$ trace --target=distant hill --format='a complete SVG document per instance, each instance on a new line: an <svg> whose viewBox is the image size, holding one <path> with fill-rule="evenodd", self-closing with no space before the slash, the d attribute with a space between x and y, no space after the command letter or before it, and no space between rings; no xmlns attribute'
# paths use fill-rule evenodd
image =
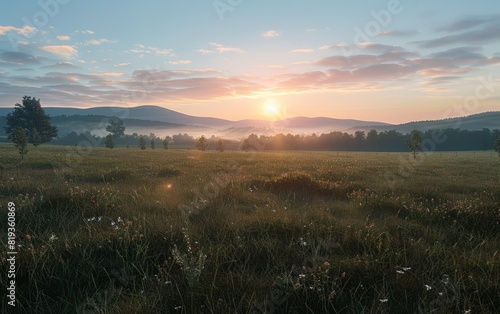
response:
<svg viewBox="0 0 500 314"><path fill-rule="evenodd" d="M153 132L160 136L176 133L188 133L194 136L205 135L213 135L231 138L243 138L252 133L263 135L270 135L278 133L305 134L315 133L319 134L337 131L352 133L359 130L367 132L372 129L379 131L395 130L402 133L408 133L415 129L423 131L433 129L459 128L465 130L500 129L500 112L487 112L464 117L430 121L418 121L395 125L379 122L348 119L339 119L324 117L294 117L278 121L256 120L251 119L236 121L232 121L210 117L197 117L184 114L158 106L141 106L132 108L110 107L99 107L86 109L49 107L44 108L45 112L51 116L54 122L59 128L61 136L72 131L80 132L89 131L99 135L105 134L105 124L109 117L118 117L125 120L126 133L130 134L134 132L141 134L148 134ZM5 116L14 110L11 108L0 108L0 135L4 134Z"/></svg>
<svg viewBox="0 0 500 314"><path fill-rule="evenodd" d="M96 135L103 136L108 133L105 129L111 117L100 115L72 115L70 116L63 115L59 116L52 116L51 119L52 123L58 127L58 135L63 136L72 132L81 133L90 132ZM189 126L165 122L136 119L131 119L125 118L123 120L126 127L126 133L129 134L135 133L149 135L147 134L154 133L161 136L166 132L175 133L183 133L189 131L199 131L206 130L206 128L194 126ZM5 135L4 126L6 126L6 116L0 116L0 136Z"/></svg>
<svg viewBox="0 0 500 314"><path fill-rule="evenodd" d="M196 117L183 114L172 110L157 106L140 106L138 107L127 108L117 107L99 107L82 109L76 108L44 107L44 111L52 117L64 115L69 116L82 115L88 115L125 118L134 119L155 121L172 123L184 125L195 125L212 127L216 127L229 125L231 121L221 119L206 117ZM11 108L0 108L0 116L5 116L14 110Z"/></svg>
<svg viewBox="0 0 500 314"><path fill-rule="evenodd" d="M138 120L147 120L187 126L192 126L203 127L209 130L222 132L228 129L234 136L246 136L250 133L257 133L261 130L265 129L268 134L283 132L284 133L310 133L314 132L319 133L334 131L343 131L351 128L366 125L387 126L390 125L385 123L346 119L338 119L322 117L311 118L305 117L295 117L277 121L257 120L248 120L232 121L209 117L197 117L184 114L158 106L141 106L131 108L111 107L100 107L83 109L73 108L48 107L44 108L45 112L54 118L59 116L76 117L80 116L119 117L123 119ZM13 111L13 108L0 108L0 116L4 116ZM127 134L131 130L127 128ZM86 128L95 128L90 126Z"/></svg>
<svg viewBox="0 0 500 314"><path fill-rule="evenodd" d="M379 131L395 130L402 133L408 133L414 130L424 131L434 129L446 129L450 128L454 129L471 130L469 131L478 130L482 130L483 128L487 128L491 130L500 129L500 111L493 112L488 112L471 115L463 117L444 119L440 120L420 121L411 122L397 125L388 126L372 125L372 124L361 127L355 127L350 129L350 131L362 130L367 132L372 129Z"/></svg>

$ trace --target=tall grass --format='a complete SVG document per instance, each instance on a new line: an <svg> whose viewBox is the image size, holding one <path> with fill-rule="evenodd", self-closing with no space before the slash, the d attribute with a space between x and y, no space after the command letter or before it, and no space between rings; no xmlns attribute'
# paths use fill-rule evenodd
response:
<svg viewBox="0 0 500 314"><path fill-rule="evenodd" d="M170 151L141 151L137 149L95 149L72 167L67 166L65 147L43 146L29 152L21 166L0 169L0 224L7 225L6 203L12 201L16 203L18 257L17 262L17 312L22 313L496 313L500 307L500 193L500 162L488 153L435 154L428 157L394 187L389 187L383 175L400 167L400 154L360 153L269 153ZM11 147L0 146L2 165L14 164L19 158ZM6 263L6 235L2 234L2 264ZM1 302L1 312L12 312L4 297ZM7 287L6 277L1 275L1 286Z"/></svg>

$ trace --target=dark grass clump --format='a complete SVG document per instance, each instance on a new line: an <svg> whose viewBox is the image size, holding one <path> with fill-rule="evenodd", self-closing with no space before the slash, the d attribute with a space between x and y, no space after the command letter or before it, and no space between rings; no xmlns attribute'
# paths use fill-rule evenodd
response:
<svg viewBox="0 0 500 314"><path fill-rule="evenodd" d="M294 197L298 196L307 199L320 197L338 199L347 199L348 194L359 187L353 185L353 184L340 181L334 182L329 182L315 179L308 175L304 174L293 174L291 175L285 175L277 179L265 181L252 181L251 187L252 186L263 189L282 196L288 196L293 193Z"/></svg>
<svg viewBox="0 0 500 314"><path fill-rule="evenodd" d="M168 178L175 177L180 175L180 171L172 168L163 168L159 170L158 170L156 174L158 177L163 178Z"/></svg>

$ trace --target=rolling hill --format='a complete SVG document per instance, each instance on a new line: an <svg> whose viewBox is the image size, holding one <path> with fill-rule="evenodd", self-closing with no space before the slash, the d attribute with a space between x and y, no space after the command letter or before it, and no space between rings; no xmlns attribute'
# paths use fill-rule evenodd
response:
<svg viewBox="0 0 500 314"><path fill-rule="evenodd" d="M277 121L255 120L248 119L237 121L233 121L210 117L197 117L184 114L158 106L140 106L131 108L111 107L100 107L83 109L73 108L45 107L45 112L50 115L60 131L60 136L72 131L81 132L88 131L100 135L104 134L106 122L110 117L118 117L124 119L127 128L126 133L148 134L152 132L160 136L177 133L188 133L194 136L205 135L216 135L233 139L245 137L252 133L268 135L279 133L305 134L318 133L328 133L334 131L353 133L358 130L367 132L372 129L380 131L395 130L402 133L408 133L415 129L420 130L458 128L467 130L500 129L500 112L488 112L457 118L427 121L418 121L395 125L379 122L348 119L339 119L324 117L294 117ZM0 135L4 134L5 116L13 110L12 108L0 108Z"/></svg>

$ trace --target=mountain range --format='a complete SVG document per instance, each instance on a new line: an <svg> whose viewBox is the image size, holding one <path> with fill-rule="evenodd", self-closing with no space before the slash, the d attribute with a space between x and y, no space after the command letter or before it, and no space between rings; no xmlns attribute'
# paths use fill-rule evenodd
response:
<svg viewBox="0 0 500 314"><path fill-rule="evenodd" d="M268 135L279 133L305 134L316 133L326 133L337 131L352 133L359 130L367 132L372 129L379 131L395 130L402 133L407 133L415 129L419 130L457 128L471 130L480 130L484 128L495 129L500 129L500 112L488 112L457 118L427 121L418 121L395 125L381 122L346 119L339 119L324 117L294 117L277 121L255 120L248 120L233 121L210 117L201 117L191 116L158 106L141 106L132 108L112 107L99 107L83 109L77 108L45 107L45 112L51 116L54 124L58 126L60 136L72 131L81 132L88 131L100 135L105 134L105 126L109 117L119 117L125 121L126 133L148 134L152 132L159 136L181 133L188 133L195 136L202 135L213 135L231 138L240 138L245 137L252 133ZM0 128L5 122L5 116L14 110L10 108L0 108ZM2 127L0 133L4 133Z"/></svg>

